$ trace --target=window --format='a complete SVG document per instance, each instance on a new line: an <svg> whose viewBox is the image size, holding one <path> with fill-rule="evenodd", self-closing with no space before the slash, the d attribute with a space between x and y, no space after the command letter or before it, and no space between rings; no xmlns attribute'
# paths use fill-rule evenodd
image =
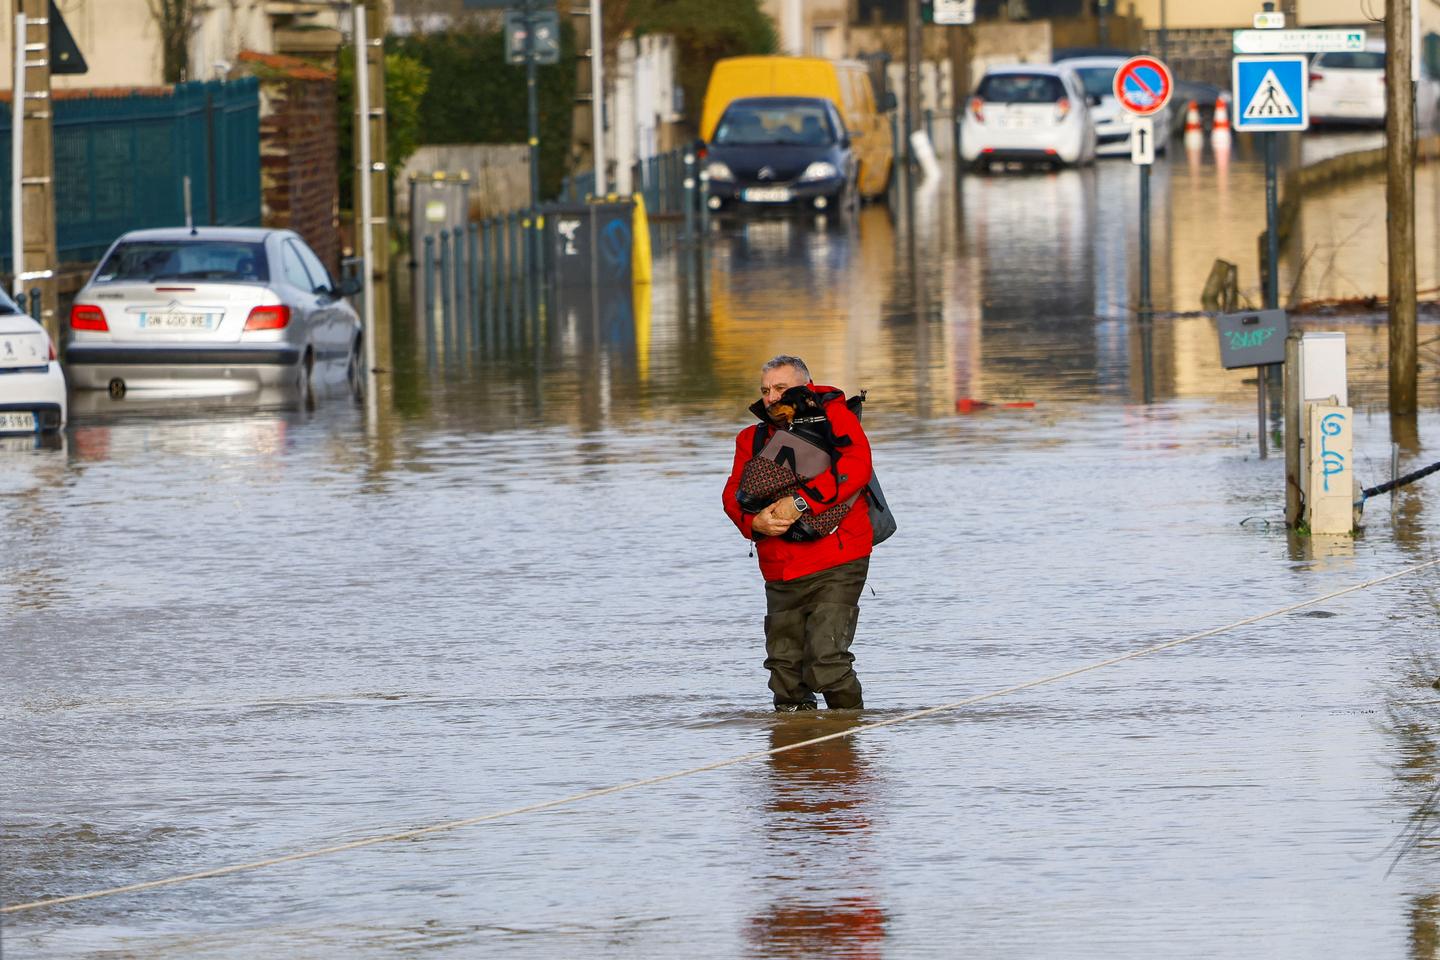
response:
<svg viewBox="0 0 1440 960"><path fill-rule="evenodd" d="M1090 67L1088 68L1078 68L1077 71L1083 84L1085 92L1088 96L1104 98L1113 97L1114 93L1113 89L1114 77L1118 67Z"/></svg>
<svg viewBox="0 0 1440 960"><path fill-rule="evenodd" d="M811 33L811 56L826 58L833 58L836 54L833 50L837 31L834 25L813 25Z"/></svg>
<svg viewBox="0 0 1440 960"><path fill-rule="evenodd" d="M1055 103L1067 94L1059 77L1047 74L1018 74L995 74L987 76L982 82L976 95L984 101L1002 103Z"/></svg>
<svg viewBox="0 0 1440 960"><path fill-rule="evenodd" d="M1378 51L1346 51L1321 53L1316 63L1326 68L1347 69L1384 70L1385 66L1385 53Z"/></svg>
<svg viewBox="0 0 1440 960"><path fill-rule="evenodd" d="M313 292L315 288L315 282L308 274L293 241L287 240L282 244L282 270L285 281L291 285L307 292Z"/></svg>
<svg viewBox="0 0 1440 960"><path fill-rule="evenodd" d="M124 242L117 245L96 273L95 282L175 280L199 280L265 282L270 278L263 244L233 241L189 240L144 240Z"/></svg>
<svg viewBox="0 0 1440 960"><path fill-rule="evenodd" d="M740 101L728 107L717 126L713 141L717 145L759 145L763 144L826 145L835 142L836 134L829 114L822 102L787 102Z"/></svg>
<svg viewBox="0 0 1440 960"><path fill-rule="evenodd" d="M304 243L300 241L292 241L295 245L308 274L312 277L315 285L313 289L318 293L327 293L334 288L333 280L327 269L314 252Z"/></svg>

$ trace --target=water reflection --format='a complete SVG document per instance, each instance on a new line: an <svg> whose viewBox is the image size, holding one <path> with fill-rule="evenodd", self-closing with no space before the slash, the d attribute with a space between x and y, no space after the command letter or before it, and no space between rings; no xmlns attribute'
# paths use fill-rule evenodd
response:
<svg viewBox="0 0 1440 960"><path fill-rule="evenodd" d="M777 221L719 228L705 254L661 249L650 298L546 305L533 340L415 323L408 303L397 314L372 417L352 403L87 408L57 448L0 454L0 597L5 715L18 732L2 744L16 816L5 828L21 868L0 874L6 897L118 884L556 796L737 753L759 705L747 635L757 597L754 564L714 503L761 362L782 348L806 355L820 379L872 390L867 422L903 532L876 554L872 657L877 699L898 708L939 703L1297 601L1435 554L1434 484L1370 505L1371 529L1340 558L1291 552L1281 527L1237 520L1281 515L1279 463L1254 460L1254 372L1220 370L1214 322L1200 315L1132 322L1134 169L1122 162L1086 172L945 182L906 209L864 208L853 227ZM1333 617L1286 619L1050 689L1031 703L830 743L580 808L126 900L98 901L18 924L38 954L99 956L103 951L249 958L255 937L299 945L288 957L390 957L403 930L410 948L512 957L978 955L1121 957L1218 955L1243 936L1322 956L1343 930L1350 955L1394 959L1434 942L1434 851L1406 860L1388 884L1377 856L1433 769L1434 715L1416 715L1405 737L1376 730L1374 682L1389 681L1400 648L1433 646L1436 610L1399 582L1331 605ZM1229 168L1168 160L1168 226L1157 226L1156 287L1183 303L1217 251L1253 264L1257 159L1238 147ZM1359 469L1388 468L1389 418L1362 412L1385 397L1383 322L1355 316L1312 321L1349 335ZM1437 383L1422 381L1423 416L1394 430L1411 460L1435 459ZM764 720L772 746L788 745L854 721L822 715ZM955 401L1034 398L1035 409L956 416ZM718 709L747 717L741 724L685 722ZM1218 222L1227 195L1241 223Z"/></svg>
<svg viewBox="0 0 1440 960"><path fill-rule="evenodd" d="M746 940L759 956L804 958L827 956L867 959L882 957L888 916L879 900L880 868L871 833L872 808L879 785L869 763L852 736L769 756L765 778L763 896L768 900L763 912L749 918ZM858 726L858 717L831 718L821 713L776 718L770 732L771 750Z"/></svg>

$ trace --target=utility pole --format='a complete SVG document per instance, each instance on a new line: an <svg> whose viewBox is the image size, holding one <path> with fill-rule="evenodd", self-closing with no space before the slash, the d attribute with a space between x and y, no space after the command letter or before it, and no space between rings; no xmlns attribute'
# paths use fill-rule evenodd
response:
<svg viewBox="0 0 1440 960"><path fill-rule="evenodd" d="M593 165L596 195L602 197L607 194L607 177L604 135L604 80L603 69L604 61L603 24L601 0L590 0L591 61Z"/></svg>
<svg viewBox="0 0 1440 960"><path fill-rule="evenodd" d="M54 341L59 342L56 226L55 219L51 72L49 64L49 0L17 0L15 12L23 17L25 35L15 43L17 80L23 71L23 83L16 83L20 91L23 141L20 160L19 177L22 217L21 262L16 265L14 285L17 295L35 287L41 290L42 323ZM22 22L17 15L16 26Z"/></svg>
<svg viewBox="0 0 1440 960"><path fill-rule="evenodd" d="M1391 415L1412 416L1417 412L1417 275L1415 255L1415 164L1414 94L1412 84L1412 0L1387 0L1385 23L1386 51L1387 242L1388 253L1389 401Z"/></svg>
<svg viewBox="0 0 1440 960"><path fill-rule="evenodd" d="M1159 57L1162 61L1169 62L1168 39L1168 13L1166 0L1160 0L1159 15L1160 19L1159 24L1158 39Z"/></svg>
<svg viewBox="0 0 1440 960"><path fill-rule="evenodd" d="M356 170L360 174L369 176L372 208L369 225L357 223L361 228L369 227L374 254L373 263L367 261L366 266L380 288L377 294L378 303L388 303L389 245L389 215L390 211L385 86L384 43L386 20L383 0L361 0L364 8L365 29L363 58L368 84L368 123L357 123L355 157L360 158L359 139L368 127L370 162L370 171ZM356 50L357 75L362 61L362 51Z"/></svg>
<svg viewBox="0 0 1440 960"><path fill-rule="evenodd" d="M922 40L921 7L920 0L907 0L905 39L906 69L905 103L904 156L910 157L909 135L918 129L920 117L920 61L923 55Z"/></svg>
<svg viewBox="0 0 1440 960"><path fill-rule="evenodd" d="M578 89L576 104L573 112L575 136L583 145L585 128L589 126L591 151L590 161L595 177L594 195L601 198L607 194L607 176L604 137L603 26L601 0L589 0L588 6L578 6L573 10L572 23L585 18L589 39L589 51L587 56L579 58L577 81ZM582 151L576 160L582 165L585 159ZM577 25L576 36L582 35Z"/></svg>
<svg viewBox="0 0 1440 960"><path fill-rule="evenodd" d="M948 49L951 68L951 85L953 153L957 171L963 167L960 152L960 131L964 112L967 108L970 80L970 29L963 27L948 27Z"/></svg>

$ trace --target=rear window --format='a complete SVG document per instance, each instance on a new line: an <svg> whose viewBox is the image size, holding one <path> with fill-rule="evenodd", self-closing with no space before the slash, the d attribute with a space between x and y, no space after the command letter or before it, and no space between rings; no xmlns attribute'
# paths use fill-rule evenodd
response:
<svg viewBox="0 0 1440 960"><path fill-rule="evenodd" d="M1114 95L1113 84L1115 74L1118 68L1113 67L1076 68L1082 82L1086 95L1093 97L1109 97Z"/></svg>
<svg viewBox="0 0 1440 960"><path fill-rule="evenodd" d="M0 290L0 315L16 315L25 312L2 290Z"/></svg>
<svg viewBox="0 0 1440 960"><path fill-rule="evenodd" d="M1327 68L1347 69L1384 70L1385 66L1385 53L1376 51L1343 52L1328 52L1320 54L1316 63Z"/></svg>
<svg viewBox="0 0 1440 960"><path fill-rule="evenodd" d="M1009 103L1054 103L1065 96L1064 86L1058 77L1046 74L998 74L985 77L977 91L977 96L988 102Z"/></svg>
<svg viewBox="0 0 1440 960"><path fill-rule="evenodd" d="M175 280L268 282L269 276L263 243L208 240L176 240L172 241L132 241L118 244L96 273L95 282Z"/></svg>
<svg viewBox="0 0 1440 960"><path fill-rule="evenodd" d="M827 145L833 143L836 137L827 112L821 104L789 104L783 105L735 104L726 110L718 125L712 142L717 145L755 145L766 144Z"/></svg>

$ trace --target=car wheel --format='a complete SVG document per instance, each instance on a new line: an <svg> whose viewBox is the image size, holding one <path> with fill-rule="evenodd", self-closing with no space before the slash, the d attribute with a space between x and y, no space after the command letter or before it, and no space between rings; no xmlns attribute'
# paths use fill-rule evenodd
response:
<svg viewBox="0 0 1440 960"><path fill-rule="evenodd" d="M365 377L363 371L363 341L358 336L352 344L347 370L347 380L353 397L357 400L364 399Z"/></svg>
<svg viewBox="0 0 1440 960"><path fill-rule="evenodd" d="M295 379L295 388L298 397L306 401L307 405L313 402L313 376L314 356L312 348L307 347L305 353L297 367Z"/></svg>

